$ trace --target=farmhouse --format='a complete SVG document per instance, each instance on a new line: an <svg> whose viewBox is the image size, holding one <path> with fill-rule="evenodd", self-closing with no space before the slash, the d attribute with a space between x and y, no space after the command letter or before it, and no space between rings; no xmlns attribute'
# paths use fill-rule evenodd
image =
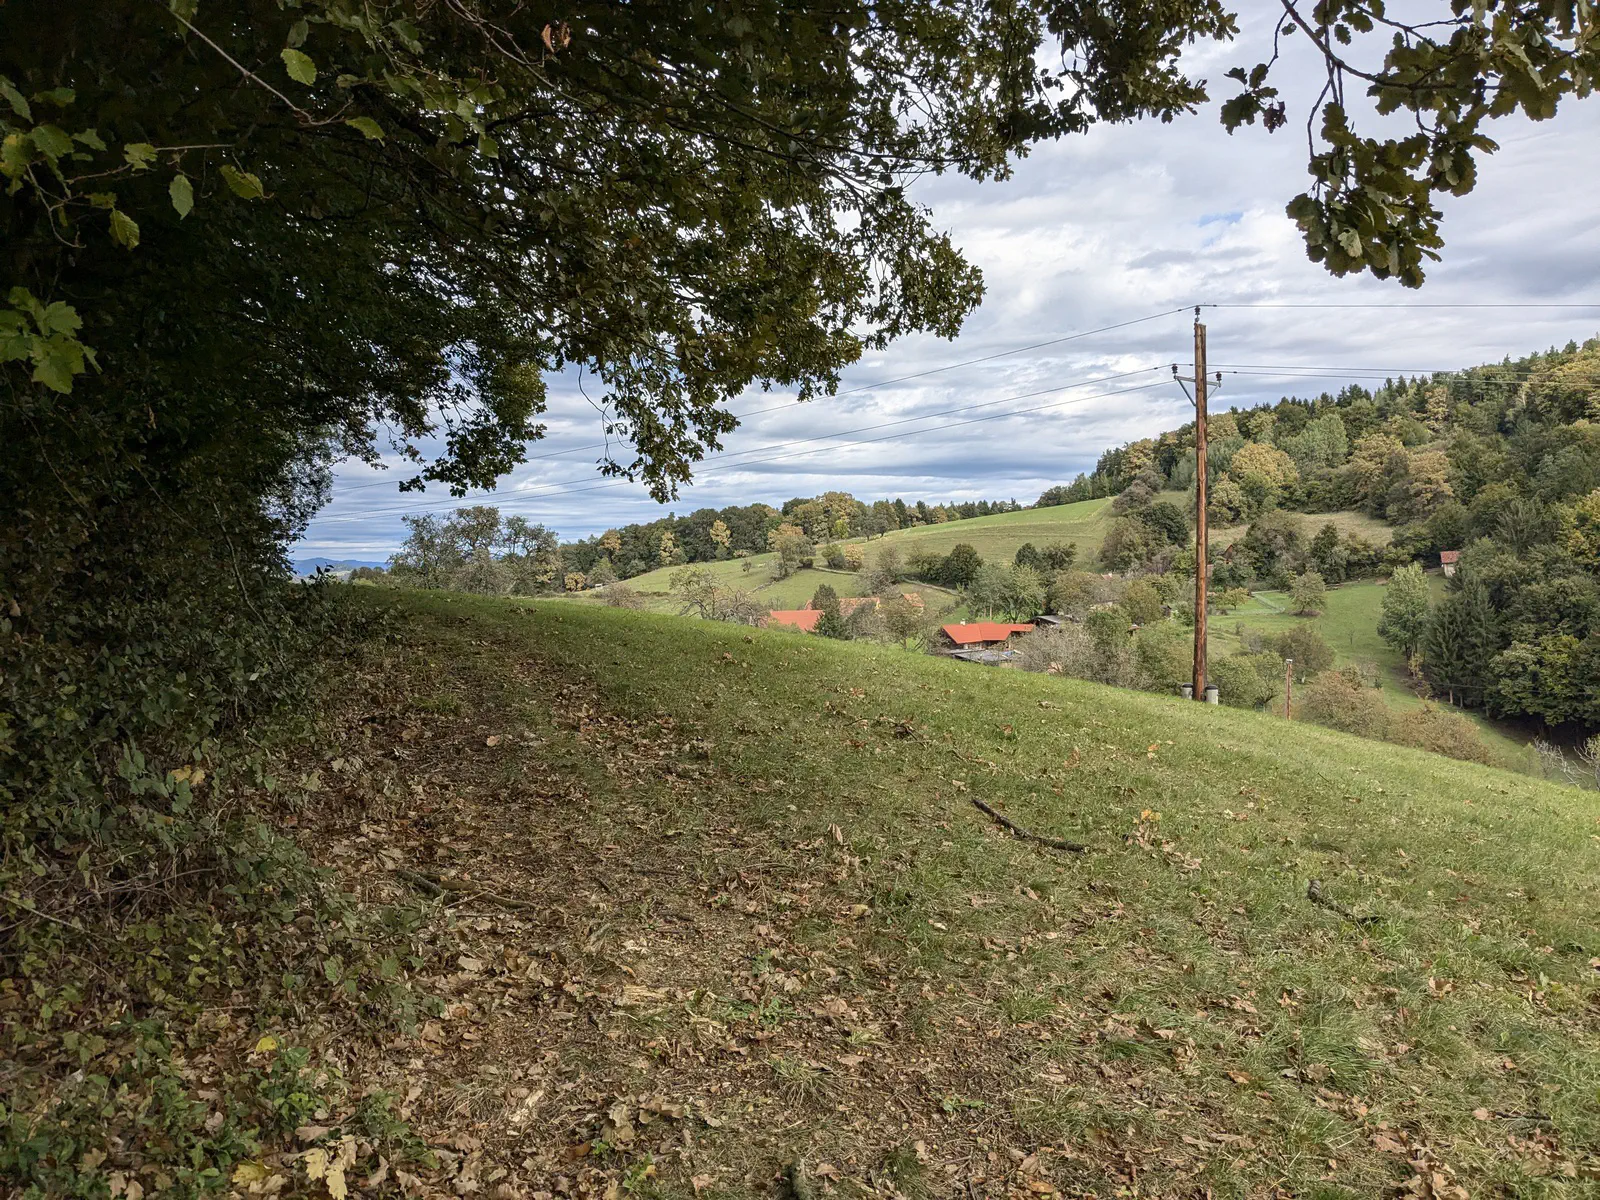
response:
<svg viewBox="0 0 1600 1200"><path fill-rule="evenodd" d="M786 626L810 633L814 631L823 614L820 610L808 608L797 610L774 610L769 612L765 624L771 626Z"/></svg>
<svg viewBox="0 0 1600 1200"><path fill-rule="evenodd" d="M981 622L950 624L942 626L941 631L953 646L962 650L985 649L1002 644L1015 634L1031 632L1035 626L1030 624L990 622Z"/></svg>

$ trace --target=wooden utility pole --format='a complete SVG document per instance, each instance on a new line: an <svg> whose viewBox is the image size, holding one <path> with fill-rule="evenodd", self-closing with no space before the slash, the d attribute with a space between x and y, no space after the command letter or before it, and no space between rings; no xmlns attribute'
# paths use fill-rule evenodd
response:
<svg viewBox="0 0 1600 1200"><path fill-rule="evenodd" d="M1206 669L1208 558L1207 493L1207 415L1206 328L1200 321L1200 308L1196 305L1194 327L1194 377L1196 416L1197 496L1196 537L1195 633L1193 675L1193 699L1203 702L1205 697Z"/></svg>
<svg viewBox="0 0 1600 1200"><path fill-rule="evenodd" d="M1292 677L1293 659L1285 659L1286 674L1285 711L1286 720L1292 720Z"/></svg>

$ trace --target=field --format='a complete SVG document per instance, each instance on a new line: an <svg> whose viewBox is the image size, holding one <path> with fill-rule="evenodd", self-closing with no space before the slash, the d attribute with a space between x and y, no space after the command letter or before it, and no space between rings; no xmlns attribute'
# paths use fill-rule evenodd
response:
<svg viewBox="0 0 1600 1200"><path fill-rule="evenodd" d="M1380 548L1392 542L1393 528L1386 522L1351 510L1327 513L1303 513L1291 514L1299 517L1307 542L1326 524L1332 523L1342 536L1359 535ZM1215 550L1221 550L1243 537L1248 528L1247 524L1211 528L1208 542Z"/></svg>
<svg viewBox="0 0 1600 1200"><path fill-rule="evenodd" d="M1520 776L1235 710L814 638L585 605L362 591L359 601L392 610L385 642L349 674L339 760L305 819L304 836L355 895L402 897L401 866L445 881L421 977L444 1007L414 1034L343 1051L351 1086L404 1094L419 1134L449 1152L428 1179L441 1189L719 1200L756 1195L1340 1197L1576 1194L1600 1180L1600 831L1591 797ZM1082 844L1081 854L1014 838L975 806L978 799L1037 833Z"/></svg>
<svg viewBox="0 0 1600 1200"><path fill-rule="evenodd" d="M1248 604L1227 614L1213 616L1208 626L1210 654L1235 652L1240 644L1235 631L1239 624L1267 635L1278 634L1300 624L1312 623L1333 650L1336 666L1370 662L1378 668L1383 700L1392 708L1403 711L1420 707L1423 703L1408 686L1404 658L1377 634L1385 586L1375 581L1356 581L1328 589L1326 611L1316 619L1294 616L1288 593L1265 591L1253 594ZM1527 743L1477 712L1457 710L1472 719L1491 748L1519 769L1533 770L1538 766ZM1443 593L1443 577L1433 573L1428 578L1436 601Z"/></svg>
<svg viewBox="0 0 1600 1200"><path fill-rule="evenodd" d="M1110 523L1109 500L1096 500L1042 509L1032 509L896 531L874 539L849 539L862 545L869 558L883 546L896 546L904 556L917 548L944 554L960 542L970 543L985 560L1010 565L1017 549L1027 541L1037 546L1059 541L1078 544L1079 563L1091 562ZM750 590L773 608L801 606L821 581L831 583L841 596L861 594L850 574L801 572L785 581L771 581L774 554L759 554L748 559L705 564L725 585ZM673 605L667 598L674 568L663 568L628 579L626 584L642 593L664 612ZM909 584L908 589L926 590L926 585ZM745 562L752 564L749 573L742 568ZM947 596L946 603L955 603L955 597Z"/></svg>

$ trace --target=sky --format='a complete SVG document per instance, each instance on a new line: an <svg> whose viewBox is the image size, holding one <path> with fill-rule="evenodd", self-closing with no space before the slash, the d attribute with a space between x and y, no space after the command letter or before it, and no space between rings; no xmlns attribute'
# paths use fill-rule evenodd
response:
<svg viewBox="0 0 1600 1200"><path fill-rule="evenodd" d="M1501 121L1491 130L1502 149L1481 159L1474 193L1443 200L1445 249L1420 291L1363 277L1335 278L1310 261L1283 205L1306 187L1304 115L1314 93L1312 65L1290 52L1280 73L1291 121L1273 135L1253 126L1229 136L1212 105L1176 122L1097 127L1085 136L1037 147L1009 180L981 185L948 176L920 181L914 195L985 275L986 297L955 341L914 336L867 356L844 373L839 395L798 404L791 393L751 390L731 406L747 418L672 502L658 505L641 485L599 476L601 419L570 375L551 378L546 436L494 491L454 500L437 484L421 495L396 491L404 467L384 474L353 460L336 467L332 498L290 553L297 558L384 560L404 538L402 515L488 502L547 525L568 541L667 514L845 490L861 498L1034 500L1045 489L1091 469L1104 449L1183 424L1193 412L1169 365L1192 362L1192 305L1206 304L1210 365L1225 372L1212 411L1380 382L1385 376L1461 368L1600 334L1600 99L1570 104L1551 122ZM1226 67L1259 60L1269 30L1248 22L1233 46L1199 46L1186 65L1227 96Z"/></svg>

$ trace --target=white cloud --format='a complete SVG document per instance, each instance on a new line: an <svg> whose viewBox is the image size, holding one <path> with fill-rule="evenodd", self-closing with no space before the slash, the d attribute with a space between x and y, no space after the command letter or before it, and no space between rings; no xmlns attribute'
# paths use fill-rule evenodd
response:
<svg viewBox="0 0 1600 1200"><path fill-rule="evenodd" d="M1291 96L1291 124L1270 137L1258 127L1228 136L1213 109L1174 123L1099 128L1082 138L1036 148L1007 182L980 186L947 176L921 184L919 197L986 276L987 298L954 345L929 337L909 338L847 372L845 391L961 361L1191 304L1462 304L1600 301L1600 223L1594 220L1600 105L1574 104L1547 125L1507 122L1493 130L1503 149L1480 164L1480 182L1472 196L1444 201L1446 250L1420 293L1364 278L1335 279L1310 261L1282 206L1304 186L1305 139ZM1174 385L979 424L953 425L982 411L833 439L831 448L793 457L802 447L763 448L1191 358L1187 311L1111 333L753 417L725 441L729 458L708 461L701 479L672 504L657 506L639 485L611 485L594 470L601 421L570 380L553 381L548 437L489 500L548 524L568 539L674 511L789 498L839 486L862 497L1033 499L1042 488L1089 469L1104 448L1185 421L1188 405ZM1581 339L1600 330L1600 308L1280 308L1208 309L1212 363L1422 370L1461 367ZM401 512L453 506L444 494L400 494L359 463L339 470L332 504L316 519L296 556L383 558L402 537ZM1342 387L1338 379L1230 377L1219 403L1244 405ZM1253 58L1252 47L1205 50L1198 70L1219 79L1224 64ZM739 413L782 405L783 396L755 391L733 406ZM1052 401L1044 395L997 408L1032 408ZM1141 378L1106 384L1090 392L1141 385ZM852 448L838 443L899 435Z"/></svg>

